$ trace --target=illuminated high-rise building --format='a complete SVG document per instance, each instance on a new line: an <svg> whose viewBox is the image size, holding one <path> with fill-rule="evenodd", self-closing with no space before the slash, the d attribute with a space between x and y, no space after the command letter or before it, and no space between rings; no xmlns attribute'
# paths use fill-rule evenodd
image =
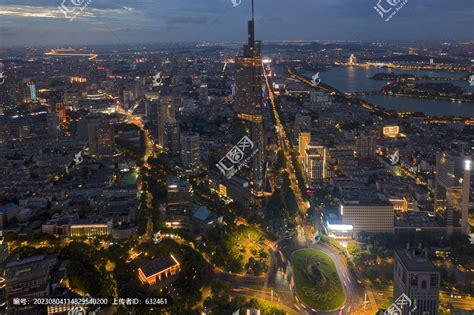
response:
<svg viewBox="0 0 474 315"><path fill-rule="evenodd" d="M55 108L54 106L55 111L58 115L60 123L65 123L66 121L67 116L66 115L66 108L64 103L60 101L57 101L55 104Z"/></svg>
<svg viewBox="0 0 474 315"><path fill-rule="evenodd" d="M36 87L33 81L27 81L23 87L23 102L26 103L33 102L37 101L37 98Z"/></svg>
<svg viewBox="0 0 474 315"><path fill-rule="evenodd" d="M158 115L157 120L157 144L164 148L167 146L166 135L166 130L167 124L171 121L175 120L175 111L174 100L172 96L162 97L158 102L157 115Z"/></svg>
<svg viewBox="0 0 474 315"><path fill-rule="evenodd" d="M301 132L303 133L299 133L298 142L299 146L299 150L298 150L300 157L301 160L305 160L304 159L305 152L307 147L311 141L311 134L307 132Z"/></svg>
<svg viewBox="0 0 474 315"><path fill-rule="evenodd" d="M97 140L98 145L97 152L99 155L106 156L110 156L113 154L113 150L115 143L115 139L114 126L112 125L105 124L101 124L98 129Z"/></svg>
<svg viewBox="0 0 474 315"><path fill-rule="evenodd" d="M461 154L441 152L437 156L435 191L435 210L439 212L442 216L447 229L447 234L450 235L454 232L458 232L468 234L469 230L468 218L470 193L470 184L472 168L472 162L470 157L466 157Z"/></svg>
<svg viewBox="0 0 474 315"><path fill-rule="evenodd" d="M255 146L256 154L253 156L251 166L251 186L254 197L254 205L258 205L258 197L262 195L263 189L265 160L264 153L265 149L264 140L263 110L262 87L262 69L261 42L255 40L254 1L252 1L252 20L248 22L248 44L244 45L243 55L236 57L236 105L238 117L244 121L248 133Z"/></svg>
<svg viewBox="0 0 474 315"><path fill-rule="evenodd" d="M206 84L202 84L199 89L199 100L201 104L206 105L208 102L209 96L209 92L208 85Z"/></svg>
<svg viewBox="0 0 474 315"><path fill-rule="evenodd" d="M304 168L308 178L311 180L321 180L327 177L327 155L326 148L322 146L312 145L311 144L306 146L304 157Z"/></svg>
<svg viewBox="0 0 474 315"><path fill-rule="evenodd" d="M166 124L165 129L165 141L166 145L165 146L167 150L172 156L176 156L180 154L180 128L179 124L176 120L176 119L173 118Z"/></svg>
<svg viewBox="0 0 474 315"><path fill-rule="evenodd" d="M201 152L200 149L200 135L195 132L186 132L181 134L180 138L181 146L181 157L182 163L185 167L189 169L198 167L200 163Z"/></svg>
<svg viewBox="0 0 474 315"><path fill-rule="evenodd" d="M113 125L109 125L97 119L89 121L88 126L88 136L89 148L91 153L102 156L111 156L113 153L113 149L115 144L114 133L114 129Z"/></svg>

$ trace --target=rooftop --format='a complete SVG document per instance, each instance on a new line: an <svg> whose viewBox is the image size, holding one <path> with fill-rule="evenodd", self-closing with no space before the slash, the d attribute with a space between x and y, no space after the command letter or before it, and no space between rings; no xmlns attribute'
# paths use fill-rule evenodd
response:
<svg viewBox="0 0 474 315"><path fill-rule="evenodd" d="M403 250L396 250L396 254L400 259L402 263L408 271L431 272L437 272L436 268L429 258L426 255L422 249L416 248L415 249Z"/></svg>
<svg viewBox="0 0 474 315"><path fill-rule="evenodd" d="M147 278L157 274L163 271L172 267L179 266L179 264L177 260L172 256L168 257L162 257L155 259L151 261L142 268L141 269L143 273Z"/></svg>

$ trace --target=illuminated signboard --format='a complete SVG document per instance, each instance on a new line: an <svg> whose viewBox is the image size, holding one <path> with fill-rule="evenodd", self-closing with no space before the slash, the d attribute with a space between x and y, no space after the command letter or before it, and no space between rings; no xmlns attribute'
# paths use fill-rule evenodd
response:
<svg viewBox="0 0 474 315"><path fill-rule="evenodd" d="M400 127L398 126L387 126L383 128L383 133L384 137L395 138L399 136L400 132Z"/></svg>

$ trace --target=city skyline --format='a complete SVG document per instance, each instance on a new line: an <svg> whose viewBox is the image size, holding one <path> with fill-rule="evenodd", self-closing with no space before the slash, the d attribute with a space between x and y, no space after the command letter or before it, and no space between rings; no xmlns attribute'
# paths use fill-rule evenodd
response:
<svg viewBox="0 0 474 315"><path fill-rule="evenodd" d="M474 310L474 171L474 36L466 33L464 0L441 6L442 1L365 0L352 8L348 0L302 0L295 2L251 0L220 0L211 7L210 2L136 0L131 4L123 0L67 0L56 9L47 0L6 1L0 8L0 41L9 47L0 49L0 315L33 314L65 314L210 315L235 314L270 315L439 315L464 314ZM351 41L270 41L295 36L347 36ZM395 39L419 36L437 41L396 41ZM8 44L14 36L16 45L27 40L28 47L16 48ZM26 22L8 33L3 26ZM383 41L361 40L385 34ZM443 34L452 33L451 42L443 42ZM132 44L147 38L150 46ZM441 13L447 23L437 25ZM222 43L204 40L223 37ZM166 37L169 41L152 44Z"/></svg>
<svg viewBox="0 0 474 315"><path fill-rule="evenodd" d="M132 3L128 1L96 0L89 3L84 11L72 23L58 8L62 1L38 1L8 0L0 4L0 47L4 48L12 46L70 45L119 44L167 42L212 41L240 41L240 34L245 31L245 26L240 22L247 19L250 1L242 0L241 4L234 8L232 0L222 0L215 2L182 0L171 3L140 0ZM349 0L325 1L299 1L291 3L281 0L261 0L256 2L259 28L256 36L267 41L298 40L344 40L348 41L403 40L470 40L473 34L471 19L473 5L469 0L408 2L388 23L383 21L373 7L377 5L377 0L365 0L355 6Z"/></svg>

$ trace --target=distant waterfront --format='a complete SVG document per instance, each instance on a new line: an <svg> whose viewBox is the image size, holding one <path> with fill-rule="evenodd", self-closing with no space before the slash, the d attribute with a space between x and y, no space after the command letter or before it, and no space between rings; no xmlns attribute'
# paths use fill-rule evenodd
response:
<svg viewBox="0 0 474 315"><path fill-rule="evenodd" d="M370 91L376 91L381 89L387 83L384 81L371 80L370 77L377 73L392 73L401 74L406 73L415 74L421 76L426 75L432 77L459 78L468 74L439 71L413 70L405 70L381 68L341 67L334 67L326 71L320 73L321 81L343 92ZM430 100L376 95L364 97L368 102L389 109L422 112L428 115L474 117L474 104L470 103L463 103L435 100ZM474 87L469 87L468 83L464 81L446 81L469 91L474 92ZM307 76L311 77L313 73L305 72Z"/></svg>

